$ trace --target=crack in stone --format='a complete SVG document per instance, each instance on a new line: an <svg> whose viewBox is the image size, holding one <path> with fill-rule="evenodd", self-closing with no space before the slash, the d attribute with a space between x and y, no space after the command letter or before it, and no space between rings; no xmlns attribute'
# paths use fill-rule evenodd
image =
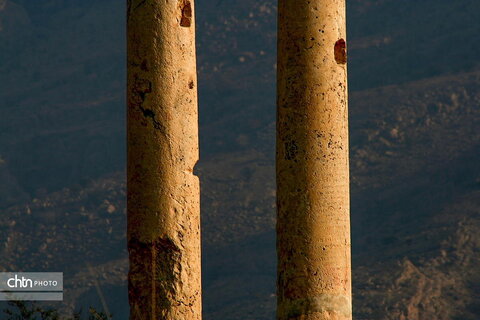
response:
<svg viewBox="0 0 480 320"><path fill-rule="evenodd" d="M162 133L166 134L166 130L164 125L157 120L155 112L151 109L142 107L144 102L147 94L152 92L152 84L150 80L137 78L136 76L134 84L134 89L133 89L135 93L138 98L135 102L138 106L142 113L144 117L151 119L154 128L161 131Z"/></svg>
<svg viewBox="0 0 480 320"><path fill-rule="evenodd" d="M143 108L141 104L139 107L145 117L150 118L152 119L152 123L155 129L157 129L164 133L166 132L165 128L160 122L156 120L156 117L154 111L150 109Z"/></svg>

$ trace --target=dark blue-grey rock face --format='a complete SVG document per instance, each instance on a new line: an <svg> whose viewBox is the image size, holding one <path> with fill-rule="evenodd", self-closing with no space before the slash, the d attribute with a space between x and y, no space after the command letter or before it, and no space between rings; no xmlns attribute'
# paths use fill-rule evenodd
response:
<svg viewBox="0 0 480 320"><path fill-rule="evenodd" d="M347 44L349 52L352 201L352 224L354 252L354 308L357 319L475 319L480 311L478 262L480 193L479 150L480 44L477 40L480 4L477 0L404 2L355 0L348 2L349 31ZM124 291L126 266L124 200L125 136L125 3L114 0L0 0L0 210L4 218L0 223L0 266L4 269L64 270L71 289L68 302L86 305L98 303L98 291L87 279L94 277L86 268L86 261L92 266L116 319L126 319L126 296L118 293ZM197 0L197 12L201 156L198 172L202 180L205 309L206 319L273 319L275 296L275 254L274 250L275 194L274 171L276 5L274 1Z"/></svg>

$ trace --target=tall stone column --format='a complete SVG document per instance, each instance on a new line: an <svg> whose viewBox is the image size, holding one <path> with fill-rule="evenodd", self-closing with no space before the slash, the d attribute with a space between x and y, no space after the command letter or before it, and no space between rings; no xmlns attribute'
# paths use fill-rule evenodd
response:
<svg viewBox="0 0 480 320"><path fill-rule="evenodd" d="M277 158L277 201L278 211L277 234L278 274L278 299L277 320L289 319L316 320L325 319L351 319L351 270L350 253L348 129L345 0L279 0L278 59Z"/></svg>
<svg viewBox="0 0 480 320"><path fill-rule="evenodd" d="M194 8L193 0L129 0L127 12L127 38L128 82L127 89L128 111L127 120L128 152L128 197L127 201L128 221L128 246L130 261L129 282L130 320L201 320L200 214L199 199L199 179L192 173L198 158L198 130Z"/></svg>

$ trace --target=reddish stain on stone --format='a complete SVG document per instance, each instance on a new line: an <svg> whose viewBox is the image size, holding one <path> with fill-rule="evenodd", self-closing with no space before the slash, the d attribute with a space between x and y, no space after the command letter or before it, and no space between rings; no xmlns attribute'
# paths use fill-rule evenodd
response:
<svg viewBox="0 0 480 320"><path fill-rule="evenodd" d="M346 43L344 39L340 39L335 43L334 50L334 54L337 64L346 64L347 60L347 56Z"/></svg>
<svg viewBox="0 0 480 320"><path fill-rule="evenodd" d="M190 1L186 0L188 1L185 1L181 9L182 13L180 24L183 27L189 27L191 26L192 14L192 9Z"/></svg>

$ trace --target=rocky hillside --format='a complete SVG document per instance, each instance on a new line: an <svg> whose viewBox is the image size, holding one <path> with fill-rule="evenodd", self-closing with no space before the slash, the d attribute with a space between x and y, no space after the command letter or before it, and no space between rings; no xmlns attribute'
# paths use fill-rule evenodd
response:
<svg viewBox="0 0 480 320"><path fill-rule="evenodd" d="M354 300L355 319L402 319L407 320L480 318L479 236L480 232L480 107L480 72L478 68L479 44L474 40L480 23L475 14L480 8L478 1L429 0L408 4L391 0L349 0L350 102ZM0 270L64 270L67 288L65 303L56 306L64 310L92 304L101 308L99 295L104 295L116 319L127 319L125 227L124 130L125 43L123 2L111 0L85 1L63 0L0 0L0 205ZM202 158L197 172L202 181L202 199L204 258L204 307L206 319L274 319L275 300L275 194L274 173L275 105L275 1L197 0L201 142Z"/></svg>

